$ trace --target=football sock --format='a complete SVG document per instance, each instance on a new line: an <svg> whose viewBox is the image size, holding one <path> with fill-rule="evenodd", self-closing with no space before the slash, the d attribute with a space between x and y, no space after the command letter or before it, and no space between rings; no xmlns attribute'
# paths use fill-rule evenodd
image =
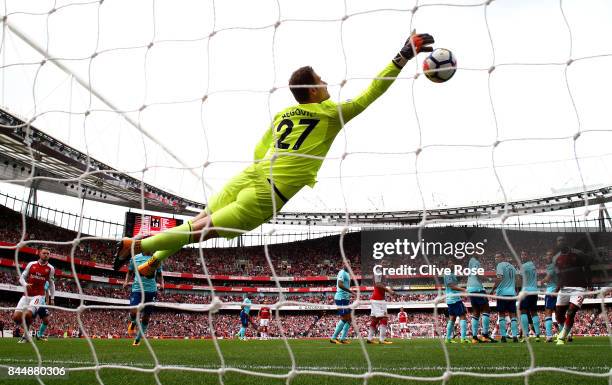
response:
<svg viewBox="0 0 612 385"><path fill-rule="evenodd" d="M563 327L563 328L559 334L559 338L563 339L567 337L570 333L573 326L574 321L573 317L566 317L565 323Z"/></svg>
<svg viewBox="0 0 612 385"><path fill-rule="evenodd" d="M447 323L446 339L449 340L451 340L453 335L453 330L454 322L450 320Z"/></svg>
<svg viewBox="0 0 612 385"><path fill-rule="evenodd" d="M552 328L553 324L552 317L546 317L545 320L545 328L546 336L548 337L552 337Z"/></svg>
<svg viewBox="0 0 612 385"><path fill-rule="evenodd" d="M351 323L349 322L345 322L345 324L342 330L341 339L341 340L345 340L347 337L348 333Z"/></svg>
<svg viewBox="0 0 612 385"><path fill-rule="evenodd" d="M463 319L461 319L460 322L461 338L464 339L466 338L467 334L467 320Z"/></svg>
<svg viewBox="0 0 612 385"><path fill-rule="evenodd" d="M42 337L43 336L45 331L47 327L47 324L43 322L44 323L41 323L40 327L37 334L38 337Z"/></svg>
<svg viewBox="0 0 612 385"><path fill-rule="evenodd" d="M500 334L502 337L506 337L507 335L506 321L505 317L500 316L501 319L499 321L499 330Z"/></svg>
<svg viewBox="0 0 612 385"><path fill-rule="evenodd" d="M487 313L483 313L482 316L482 334L486 336L487 335L489 335L490 319L490 315Z"/></svg>
<svg viewBox="0 0 612 385"><path fill-rule="evenodd" d="M540 335L540 320L538 315L534 315L532 318L534 331L537 337L541 336Z"/></svg>
<svg viewBox="0 0 612 385"><path fill-rule="evenodd" d="M511 317L511 326L512 336L514 337L518 337L518 327L517 318L513 317L512 319ZM527 329L527 332L528 332L529 329ZM529 335L528 334L528 333L525 334Z"/></svg>
<svg viewBox="0 0 612 385"><path fill-rule="evenodd" d="M385 340L387 328L387 326L382 324L380 326L380 332L379 339L381 342Z"/></svg>
<svg viewBox="0 0 612 385"><path fill-rule="evenodd" d="M345 321L341 319L337 324L336 328L331 338L333 339L337 339L338 336L344 327L344 325Z"/></svg>
<svg viewBox="0 0 612 385"><path fill-rule="evenodd" d="M522 314L521 315L521 323L524 336L526 339L529 335L529 328L528 315L524 313Z"/></svg>
<svg viewBox="0 0 612 385"><path fill-rule="evenodd" d="M141 250L147 252L151 252L161 250L167 251L168 250L175 250L187 244L191 243L191 236L188 232L192 231L190 221L186 222L186 223L150 237L141 240Z"/></svg>
<svg viewBox="0 0 612 385"><path fill-rule="evenodd" d="M159 250L154 253L153 256L156 260L162 261L173 255L183 248L182 247L182 246L177 248L169 250Z"/></svg>
<svg viewBox="0 0 612 385"><path fill-rule="evenodd" d="M479 318L480 317L471 316L471 329L472 335L475 339L476 338L478 334ZM484 336L484 331L483 334Z"/></svg>
<svg viewBox="0 0 612 385"><path fill-rule="evenodd" d="M140 329L136 338L137 343L143 337L147 330L148 326L148 322L144 322L142 321L141 320Z"/></svg>

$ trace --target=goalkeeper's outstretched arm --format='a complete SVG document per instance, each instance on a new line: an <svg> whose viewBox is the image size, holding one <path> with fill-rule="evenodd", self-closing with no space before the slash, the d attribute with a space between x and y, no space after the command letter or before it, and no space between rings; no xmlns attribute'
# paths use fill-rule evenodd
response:
<svg viewBox="0 0 612 385"><path fill-rule="evenodd" d="M421 52L430 52L434 49L430 45L434 43L434 38L428 34L413 34L407 40L402 48L395 57L376 77L368 87L358 96L352 100L339 104L339 110L345 123L364 111L368 106L384 93L391 85L407 62Z"/></svg>

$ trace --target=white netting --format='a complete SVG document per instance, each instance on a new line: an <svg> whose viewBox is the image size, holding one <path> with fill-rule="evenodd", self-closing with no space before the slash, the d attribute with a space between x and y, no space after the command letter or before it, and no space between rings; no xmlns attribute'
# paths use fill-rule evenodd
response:
<svg viewBox="0 0 612 385"><path fill-rule="evenodd" d="M430 224L426 210L442 201L464 203L480 192L487 191L487 200L504 202L502 223L513 216L507 203L517 196L573 186L587 192L588 186L610 182L602 149L612 133L607 124L606 72L612 53L607 37L609 4L557 1L542 5L495 2L386 4L343 1L294 6L281 2L210 2L191 12L173 3L156 0L131 5L109 0L71 3L55 1L41 4L4 1L2 9L2 104L25 117L26 122L44 130L51 127L67 127L60 137L83 151L145 181L173 180L170 187L204 201L211 192L208 183L224 176L236 164L250 163L250 149L239 156L217 144L241 138L255 144L257 136L248 120L271 121L278 105L289 105L285 75L309 58L307 52L320 51L316 67L333 74L329 84L337 101L353 95L378 69L367 58L379 55L391 59L411 29L431 33L454 50L459 59L459 73L442 92L421 76L419 59L408 64L385 99L402 99L388 108L383 101L350 124L368 131L367 139L353 142L354 131L348 129L326 159L336 171L334 184L319 191L342 207L347 219L340 238L340 253L345 264L344 235L349 231L348 212L355 211L350 200L356 184L342 175L385 168L385 176L409 173L401 185L389 185L380 197L414 195L423 212L420 230ZM610 379L610 372L599 373L536 365L536 356L528 341L529 369L489 374L453 369L446 344L441 343L447 365L443 374L434 378L375 371L363 339L358 339L366 364L360 373L300 368L285 330L279 328L292 367L280 374L227 365L214 332L212 336L220 363L218 368L188 368L192 371L218 374L220 384L228 371L290 381L297 375L306 374L363 379L378 377L420 381L447 381L454 376L493 377L525 377L542 372L559 372ZM101 363L91 339L86 335L94 365L72 369L94 371L100 384L102 367L153 373L158 384L160 370L188 370L161 362L147 339L143 340L154 362L153 368ZM267 245L264 250L280 299L270 306L278 318L283 306L313 304L286 300ZM89 309L126 309L122 306L86 305L73 257L72 273L81 297L79 308L50 307L76 313L83 331L82 313ZM437 165L457 161L463 171L442 180L434 178ZM215 312L233 303L221 302L212 291L210 305L203 307L212 331ZM547 161L542 153L566 153L554 171L528 166ZM499 166L519 153L527 166L516 171ZM45 178L36 174L37 159L32 148L30 177L12 182L29 182ZM81 241L103 237L82 237L80 228L73 242L44 241L48 244L72 244L71 257ZM605 19L581 24L580 32L572 28L572 14L584 20L594 15ZM80 192L82 178L105 171L87 169L78 180L56 179L59 183L76 183ZM488 171L463 155L473 153L490 161ZM445 299L441 292L435 299L421 303L435 305L434 320ZM455 100L471 98L470 89L484 86L485 96L475 94L466 105ZM26 240L25 211L19 247L41 242ZM202 272L208 276L205 250L198 248ZM606 314L603 289L587 293L601 299L601 309ZM502 227L507 246L520 266L520 259ZM525 172L534 172L528 187L520 184ZM361 170L363 163L350 164L352 159L365 159L373 168ZM384 114L394 117L381 125L376 117ZM39 364L43 361L36 344L31 344ZM589 216L589 202L584 194L584 217ZM110 61L113 56L128 55L130 60ZM316 199L306 194L304 201L320 206ZM380 185L363 186L367 191L380 191ZM242 104L254 108L241 117ZM353 310L368 302L356 301L350 305ZM82 218L87 203L82 199L79 208ZM49 77L65 73L60 83ZM197 126L198 130L181 130L187 125ZM467 193L453 197L455 191L462 189ZM446 29L441 39L435 29ZM402 206L403 200L385 207ZM275 225L265 229L273 235ZM467 174L474 178L460 183ZM181 135L181 147L174 141ZM388 147L376 146L376 139ZM174 88L181 83L182 94Z"/></svg>

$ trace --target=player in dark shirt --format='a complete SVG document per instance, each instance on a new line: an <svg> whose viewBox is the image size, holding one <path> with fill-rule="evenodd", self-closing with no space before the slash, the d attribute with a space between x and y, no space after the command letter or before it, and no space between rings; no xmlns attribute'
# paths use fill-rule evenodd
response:
<svg viewBox="0 0 612 385"><path fill-rule="evenodd" d="M559 333L557 341L557 345L563 345L573 326L576 313L581 308L584 298L584 293L590 285L590 259L588 255L577 249L571 248L568 244L567 239L563 236L558 236L556 243L556 253L553 260L559 291L556 307L556 315L559 325L563 325L563 329Z"/></svg>

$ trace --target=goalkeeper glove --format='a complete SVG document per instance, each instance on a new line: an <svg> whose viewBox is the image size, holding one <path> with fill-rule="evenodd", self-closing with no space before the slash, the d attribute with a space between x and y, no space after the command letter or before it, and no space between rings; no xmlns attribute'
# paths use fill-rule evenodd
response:
<svg viewBox="0 0 612 385"><path fill-rule="evenodd" d="M396 56L393 60L394 64L399 68L403 68L408 61L421 52L432 52L433 48L428 45L434 44L434 39L431 35L427 34L413 34L407 39L404 46Z"/></svg>

